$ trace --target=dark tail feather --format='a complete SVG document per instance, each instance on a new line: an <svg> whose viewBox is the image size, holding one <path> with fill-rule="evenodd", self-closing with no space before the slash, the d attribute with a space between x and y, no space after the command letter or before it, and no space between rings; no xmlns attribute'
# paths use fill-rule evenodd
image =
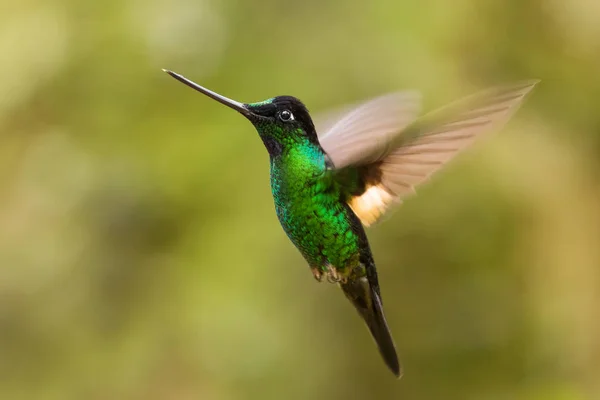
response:
<svg viewBox="0 0 600 400"><path fill-rule="evenodd" d="M360 279L340 284L340 285L346 296L353 304L367 325L378 347L379 351L385 362L392 372L399 378L402 374L394 343L384 315L380 297L365 277Z"/></svg>

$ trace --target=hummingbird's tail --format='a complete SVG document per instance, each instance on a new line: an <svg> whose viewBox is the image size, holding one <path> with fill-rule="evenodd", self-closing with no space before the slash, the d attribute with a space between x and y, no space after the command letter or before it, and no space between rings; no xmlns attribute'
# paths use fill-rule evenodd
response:
<svg viewBox="0 0 600 400"><path fill-rule="evenodd" d="M345 283L340 283L340 286L346 296L353 304L366 323L378 347L379 351L385 362L390 369L397 377L401 377L401 369L393 340L384 315L380 296L376 290L369 282L367 278L363 277L355 280L350 280Z"/></svg>

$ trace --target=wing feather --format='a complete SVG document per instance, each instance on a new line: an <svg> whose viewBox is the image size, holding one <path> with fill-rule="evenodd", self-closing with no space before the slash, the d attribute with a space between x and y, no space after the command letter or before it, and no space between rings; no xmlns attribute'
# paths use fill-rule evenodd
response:
<svg viewBox="0 0 600 400"><path fill-rule="evenodd" d="M528 81L512 85L494 88L466 98L425 116L409 126L392 139L387 151L381 158L369 164L364 175L378 178L366 182L364 192L349 199L349 204L364 225L368 226L376 222L395 204L400 204L403 198L415 192L416 187L429 179L432 175L464 149L473 143L478 137L500 128L506 123L522 103L525 97L533 88L538 81ZM343 159L355 161L357 159L347 156Z"/></svg>
<svg viewBox="0 0 600 400"><path fill-rule="evenodd" d="M357 106L348 111L336 122L332 122L334 113L318 126L324 126L330 128L323 132L317 131L321 146L329 156L336 168L340 169L350 165L356 165L367 164L380 158L386 151L393 137L414 121L420 110L420 96L417 92L407 91L384 95Z"/></svg>

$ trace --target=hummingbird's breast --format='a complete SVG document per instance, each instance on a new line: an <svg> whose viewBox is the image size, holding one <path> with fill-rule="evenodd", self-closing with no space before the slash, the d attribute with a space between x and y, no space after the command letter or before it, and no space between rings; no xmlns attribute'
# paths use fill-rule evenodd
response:
<svg viewBox="0 0 600 400"><path fill-rule="evenodd" d="M325 165L325 157L322 151L308 151L304 149L293 149L271 160L271 186L278 218L284 230L290 239L300 251L311 267L324 269L330 264L343 273L344 269L358 266L360 254L360 239L353 223L352 212L345 202L341 200L340 190Z"/></svg>

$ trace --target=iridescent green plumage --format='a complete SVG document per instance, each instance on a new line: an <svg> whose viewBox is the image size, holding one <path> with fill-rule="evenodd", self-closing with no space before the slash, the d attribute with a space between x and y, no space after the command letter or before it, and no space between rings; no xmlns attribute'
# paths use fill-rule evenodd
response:
<svg viewBox="0 0 600 400"><path fill-rule="evenodd" d="M245 104L231 100L198 85L175 73L166 71L172 76L189 86L238 111L253 123L270 155L271 185L277 215L285 232L304 257L318 280L326 277L328 281L337 283L365 321L387 365L397 377L402 375L394 344L385 319L376 269L363 225L367 226L379 220L394 204L398 204L420 184L480 135L505 123L536 83L531 81L493 89L463 100L414 122L419 106L418 96L411 92L397 93L380 97L356 107L319 130L319 137L306 107L295 97L282 96L257 103Z"/></svg>
<svg viewBox="0 0 600 400"><path fill-rule="evenodd" d="M287 147L280 155L271 159L271 184L277 215L285 231L294 244L298 247L311 267L325 272L327 265L338 266L340 272L354 268L358 263L359 241L357 235L353 232L351 219L352 213L343 200L341 190L327 169L324 153L313 144L307 142L294 146ZM355 216L355 225L359 223Z"/></svg>

